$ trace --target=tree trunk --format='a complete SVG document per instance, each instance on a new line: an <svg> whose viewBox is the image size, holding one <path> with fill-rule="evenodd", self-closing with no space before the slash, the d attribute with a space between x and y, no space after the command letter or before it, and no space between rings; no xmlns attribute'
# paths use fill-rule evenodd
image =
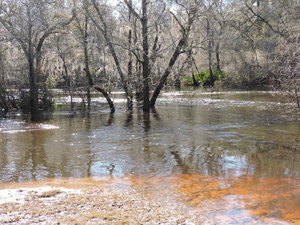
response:
<svg viewBox="0 0 300 225"><path fill-rule="evenodd" d="M132 31L131 26L128 32L128 49L129 47L128 56L129 59L128 64L128 86L130 86L129 91L128 89L127 104L127 109L129 112L133 111L133 101L132 84L132 69L133 59L131 49L132 51ZM128 19L131 24L131 20L132 15L130 14L132 14L130 9L128 9ZM132 6L132 0L129 1L130 6Z"/></svg>
<svg viewBox="0 0 300 225"><path fill-rule="evenodd" d="M98 86L94 86L94 89L102 93L106 99L108 103L110 108L111 114L115 112L115 108L113 102L110 97L107 91L106 91L102 88Z"/></svg>
<svg viewBox="0 0 300 225"><path fill-rule="evenodd" d="M196 79L194 73L192 73L193 86L196 87L200 86L199 85L198 81Z"/></svg>
<svg viewBox="0 0 300 225"><path fill-rule="evenodd" d="M208 55L209 71L209 80L207 85L211 87L215 86L214 85L215 79L214 81L213 70L212 51L213 48L212 45L213 45L212 43L212 39L211 28L210 23L208 19L206 19L207 23L207 31L208 47Z"/></svg>
<svg viewBox="0 0 300 225"><path fill-rule="evenodd" d="M119 60L117 55L110 37L108 33L108 28L106 23L95 0L92 0L92 3L102 24L103 25L103 29L93 18L91 18L95 26L101 31L108 46L110 51L113 58L119 74L123 88L124 89L127 100L127 102L131 100L132 102L132 94L129 94L133 91L129 90L127 80L126 80Z"/></svg>
<svg viewBox="0 0 300 225"><path fill-rule="evenodd" d="M191 13L188 19L186 28L183 27L178 20L174 14L174 17L176 20L180 25L182 29L182 31L181 29L182 35L168 64L168 66L161 77L158 85L154 91L153 95L152 95L150 103L150 107L154 108L155 106L156 101L160 93L160 92L164 86L170 73L171 73L171 69L172 69L179 55L180 55L183 48L186 44L188 39L191 28L192 25L195 18L194 15L194 13Z"/></svg>
<svg viewBox="0 0 300 225"><path fill-rule="evenodd" d="M41 81L43 80L41 80L42 62L42 49L38 49L40 48L36 49L35 66L35 74L36 80L39 84L39 82L46 82L46 80Z"/></svg>
<svg viewBox="0 0 300 225"><path fill-rule="evenodd" d="M161 90L164 86L170 73L171 73L171 70L177 59L180 54L182 48L183 48L187 41L190 29L191 23L185 32L182 36L176 47L176 48L169 62L168 66L164 72L160 80L158 85L155 90L152 96L150 103L150 107L154 107L157 99L159 95Z"/></svg>
<svg viewBox="0 0 300 225"><path fill-rule="evenodd" d="M93 80L90 72L89 63L88 45L88 15L85 15L85 19L83 35L83 45L84 55L85 71L87 79L87 101L88 107L87 105L88 111L90 111L91 107L91 96L90 89L92 85L93 87Z"/></svg>
<svg viewBox="0 0 300 225"><path fill-rule="evenodd" d="M83 33L83 45L84 55L85 71L88 82L87 91L88 109L89 112L90 110L91 101L91 97L90 88L94 86L94 82L90 71L89 64L88 44L88 16L86 15L84 28ZM114 105L107 91L104 90L104 89L97 86L93 87L98 91L102 93L106 99L109 105L111 112L112 113L116 112L115 111Z"/></svg>
<svg viewBox="0 0 300 225"><path fill-rule="evenodd" d="M218 40L216 46L216 68L218 72L221 72L221 68L220 63L221 65L220 60L220 40Z"/></svg>
<svg viewBox="0 0 300 225"><path fill-rule="evenodd" d="M88 89L86 89L87 103L87 108L88 114L90 112L91 108L91 88L89 84L88 84L86 88Z"/></svg>
<svg viewBox="0 0 300 225"><path fill-rule="evenodd" d="M297 106L300 110L300 101L299 100L300 96L298 94L298 89L297 82L295 77L297 76L295 74L294 76L294 80L293 78L294 82L294 93L297 105Z"/></svg>
<svg viewBox="0 0 300 225"><path fill-rule="evenodd" d="M27 55L29 72L30 88L30 111L32 120L35 120L37 116L38 112L38 89L37 85L36 76L34 65L34 60L32 39L32 26L30 22L29 26L29 30L28 37L29 41L28 46L28 53Z"/></svg>
<svg viewBox="0 0 300 225"><path fill-rule="evenodd" d="M190 57L193 64L198 74L200 72L198 68L194 58L192 54L192 52L191 51L189 57ZM199 85L199 83L196 79L194 73L192 75L193 82L193 86L196 87L200 86Z"/></svg>
<svg viewBox="0 0 300 225"><path fill-rule="evenodd" d="M142 26L143 46L143 61L142 63L143 67L142 71L143 83L143 111L146 112L150 112L150 104L149 99L150 95L149 82L149 75L150 71L149 66L149 53L148 34L148 24L147 7L148 1L146 0L142 0L142 15L141 22Z"/></svg>
<svg viewBox="0 0 300 225"><path fill-rule="evenodd" d="M69 74L68 69L65 58L62 54L59 54L59 55L63 62L63 66L66 78L68 88L68 92L70 96L70 110L73 111L74 109L73 97L72 86L71 76Z"/></svg>
<svg viewBox="0 0 300 225"><path fill-rule="evenodd" d="M136 80L135 88L136 94L135 92L136 100L139 106L143 105L142 104L143 98L142 91L143 87L141 75L142 67L141 63L137 61L135 66L136 68L137 82Z"/></svg>

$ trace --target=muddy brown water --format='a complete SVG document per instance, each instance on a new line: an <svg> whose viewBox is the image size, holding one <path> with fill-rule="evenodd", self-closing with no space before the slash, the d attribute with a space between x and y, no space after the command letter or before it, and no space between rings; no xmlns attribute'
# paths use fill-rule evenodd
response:
<svg viewBox="0 0 300 225"><path fill-rule="evenodd" d="M66 185L65 179L77 178L70 183L77 184L96 185L103 182L115 182L121 185L129 185L157 198L168 196L192 207L200 209L219 223L240 224L279 224L300 223L300 124L299 113L290 111L291 104L279 99L269 92L256 91L246 92L218 92L185 91L164 93L159 100L156 112L149 115L144 115L136 111L132 115L124 113L124 101L119 94L114 95L118 110L114 116L109 114L103 98L99 97L93 99L93 110L89 116L78 113L74 115L69 113L63 106L52 114L45 116L45 120L39 123L32 123L21 116L8 117L0 119L0 188L13 187L13 183L38 181L41 184L55 184ZM57 100L66 103L67 98Z"/></svg>

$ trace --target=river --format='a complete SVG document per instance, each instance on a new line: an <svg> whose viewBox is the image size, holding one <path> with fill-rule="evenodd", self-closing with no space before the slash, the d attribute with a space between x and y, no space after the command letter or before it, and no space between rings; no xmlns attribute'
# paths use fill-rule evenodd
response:
<svg viewBox="0 0 300 225"><path fill-rule="evenodd" d="M51 114L45 115L45 119L39 123L32 123L21 115L8 116L0 119L0 180L2 184L16 182L38 181L53 178L83 178L90 177L97 181L108 177L124 181L124 185L132 185L158 198L168 196L196 208L200 208L221 224L227 220L231 224L279 224L300 223L300 121L299 113L290 110L291 104L269 92L259 91L230 91L222 92L181 91L164 93L158 101L156 111L147 116L137 111L132 114L124 113L124 100L119 92L113 96L118 110L114 115L110 115L102 97L93 98L92 113L88 116L80 113L74 114L69 112L63 103L68 102L68 98L58 99L59 105L57 110Z"/></svg>

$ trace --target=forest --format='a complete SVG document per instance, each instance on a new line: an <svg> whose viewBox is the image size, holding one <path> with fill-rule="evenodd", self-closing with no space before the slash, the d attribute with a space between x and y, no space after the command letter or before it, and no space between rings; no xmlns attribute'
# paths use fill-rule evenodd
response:
<svg viewBox="0 0 300 225"><path fill-rule="evenodd" d="M300 0L0 0L0 224L187 224L191 225L212 224L300 224Z"/></svg>
<svg viewBox="0 0 300 225"><path fill-rule="evenodd" d="M119 0L0 0L0 109L2 113L21 110L33 114L42 111L53 109L54 104L55 90L60 89L71 97L70 109L74 108L72 97L79 93L87 110L90 109L92 92L100 92L106 99L112 113L116 110L111 95L111 91L123 91L126 98L128 111L133 111L133 102L137 102L144 112L149 112L154 107L160 94L165 88L178 89L189 86L201 86L207 88L225 88L273 90L282 95L287 96L299 107L300 75L300 0L294 0Z"/></svg>

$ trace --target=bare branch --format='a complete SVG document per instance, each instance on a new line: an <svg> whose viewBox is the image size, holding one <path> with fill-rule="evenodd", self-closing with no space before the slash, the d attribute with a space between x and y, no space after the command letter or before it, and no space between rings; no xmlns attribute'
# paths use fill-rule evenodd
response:
<svg viewBox="0 0 300 225"><path fill-rule="evenodd" d="M270 24L268 20L267 20L263 17L254 11L252 7L251 7L245 2L246 7L250 10L252 14L258 18L268 26L274 33L278 34L282 37L286 38L286 35L278 30L275 30L271 24Z"/></svg>
<svg viewBox="0 0 300 225"><path fill-rule="evenodd" d="M181 22L179 20L176 16L171 10L170 12L171 14L174 18L180 27L183 32L185 29Z"/></svg>
<svg viewBox="0 0 300 225"><path fill-rule="evenodd" d="M129 9L133 14L134 16L141 20L142 18L140 16L135 10L130 3L126 0L124 0L124 2Z"/></svg>

